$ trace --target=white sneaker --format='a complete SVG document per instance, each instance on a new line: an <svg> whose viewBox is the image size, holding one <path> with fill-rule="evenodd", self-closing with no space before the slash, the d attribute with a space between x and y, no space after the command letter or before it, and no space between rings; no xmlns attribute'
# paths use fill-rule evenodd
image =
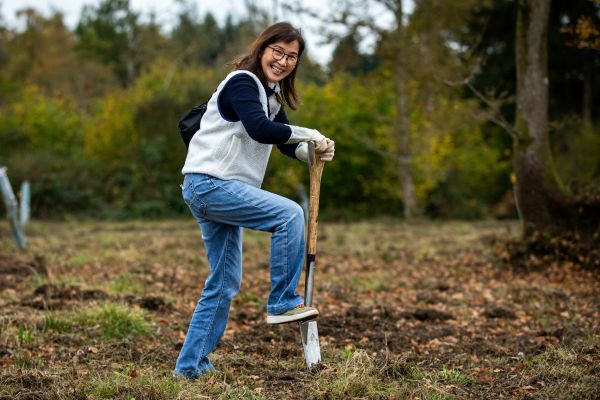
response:
<svg viewBox="0 0 600 400"><path fill-rule="evenodd" d="M272 315L270 313L267 317L267 324L280 324L292 322L297 321L303 321L316 318L319 314L318 310L313 307L305 307L303 304L295 308L284 313L277 315Z"/></svg>

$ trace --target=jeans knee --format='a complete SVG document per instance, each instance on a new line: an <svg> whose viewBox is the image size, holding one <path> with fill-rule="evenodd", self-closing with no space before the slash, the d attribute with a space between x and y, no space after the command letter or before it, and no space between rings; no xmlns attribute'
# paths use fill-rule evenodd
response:
<svg viewBox="0 0 600 400"><path fill-rule="evenodd" d="M304 211L300 205L290 200L290 204L287 213L287 219L286 223L293 226L295 228L304 228Z"/></svg>
<svg viewBox="0 0 600 400"><path fill-rule="evenodd" d="M304 225L304 209L297 203L293 201L292 200L292 204L290 212L290 219L292 219L296 222L300 221L299 222L303 225Z"/></svg>
<svg viewBox="0 0 600 400"><path fill-rule="evenodd" d="M237 275L237 271L226 271L222 274L211 274L205 283L202 293L202 298L207 299L216 299L220 297L224 297L230 300L237 295L241 287L241 273Z"/></svg>
<svg viewBox="0 0 600 400"><path fill-rule="evenodd" d="M232 279L224 288L223 292L225 296L226 296L228 300L232 300L239 292L241 287L241 279Z"/></svg>

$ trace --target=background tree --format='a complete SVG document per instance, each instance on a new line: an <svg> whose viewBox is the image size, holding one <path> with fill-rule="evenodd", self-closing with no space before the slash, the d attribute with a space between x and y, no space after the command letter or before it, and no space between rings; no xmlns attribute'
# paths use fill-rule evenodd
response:
<svg viewBox="0 0 600 400"><path fill-rule="evenodd" d="M83 60L78 57L74 49L76 40L73 34L64 24L62 14L55 13L46 18L33 9L29 8L21 10L16 15L25 22L23 31L10 33L4 47L5 63L3 68L14 84L30 84L35 85L51 96L65 96L75 100L82 107L88 106L95 97L102 95L107 88L116 83L114 76L108 68L92 60Z"/></svg>
<svg viewBox="0 0 600 400"><path fill-rule="evenodd" d="M427 207L424 203L425 193L417 195L415 187L421 184L415 180L424 179L413 159L415 148L424 149L426 140L414 126L413 115L424 115L420 112L425 105L430 113L437 93L443 93L451 96L450 91L442 82L445 75L452 75L451 71L465 68L460 62L461 49L455 45L459 41L448 32L458 32L464 19L475 2L463 2L454 4L432 1L416 1L413 14L405 14L403 1L397 0L374 0L369 2L339 1L332 6L332 14L325 17L311 13L314 17L323 19L325 36L334 40L339 37L341 27L343 39L339 40L330 69L334 73L346 69L353 72L361 62L357 57L368 58L358 52L356 44L366 36L374 37L377 44L375 53L370 57L374 65L381 63L381 67L390 73L383 78L392 80L395 84L390 89L394 95L394 116L389 127L392 140L396 147L392 152L396 160L405 216L411 216ZM296 7L295 11L311 14L310 10ZM356 65L349 62L354 58Z"/></svg>
<svg viewBox="0 0 600 400"><path fill-rule="evenodd" d="M394 80L395 110L393 129L396 147L395 151L402 191L402 201L404 215L409 218L417 213L417 204L414 191L414 184L411 163L410 127L409 110L405 82L408 77L405 70L403 54L406 39L404 35L405 24L402 0L375 0L371 2L361 2L350 0L333 2L330 8L332 15L320 16L316 13L300 5L288 8L295 12L300 12L321 18L326 26L325 34L332 38L338 36L333 30L329 32L330 26L341 27L347 31L344 35L347 40L357 40L353 37L361 28L365 28L380 39L387 37L388 51L383 53L384 60L393 71L392 78ZM373 13L368 7L374 4L379 5L379 11L390 13L393 17L393 27L389 30L379 25ZM352 43L340 41L338 51Z"/></svg>
<svg viewBox="0 0 600 400"><path fill-rule="evenodd" d="M131 10L128 0L102 0L97 7L90 5L84 6L80 20L75 30L78 40L76 48L78 52L82 57L96 60L111 67L123 87L133 83L141 68L139 40L139 15Z"/></svg>
<svg viewBox="0 0 600 400"><path fill-rule="evenodd" d="M517 201L524 226L526 235L536 231L559 233L575 228L577 224L576 211L574 207L574 200L568 190L562 184L554 167L548 136L548 84L547 35L550 1L534 1L520 0L518 4L516 39L517 91L517 105L514 138L514 161L516 177L516 187Z"/></svg>
<svg viewBox="0 0 600 400"><path fill-rule="evenodd" d="M595 101L586 88L595 84L587 72L589 63L595 65L598 60L590 45L577 46L577 29L573 27L576 21L586 21L587 32L580 28L589 45L595 42L594 25L600 15L598 2L586 0L572 2L557 1L549 2L493 2L474 9L468 24L467 36L472 36L474 32L481 32L481 39L474 50L483 56L483 60L473 77L472 84L476 91L494 96L504 92L504 103L497 107L503 121L515 120L514 128L507 123L501 125L511 133L517 198L527 234L534 230L560 234L576 231L589 238L589 232L597 229L597 219L591 216L596 201L593 193L598 192L600 154L589 149L600 147L600 132L593 125L594 117L585 104ZM516 99L516 108L511 101L514 95ZM489 126L486 131L494 132Z"/></svg>
<svg viewBox="0 0 600 400"><path fill-rule="evenodd" d="M329 68L330 74L334 75L337 73L348 73L352 75L363 75L372 71L381 65L381 58L374 55L369 55L361 53L358 48L359 44L356 32L352 32L347 35L339 39L338 43L332 53L332 59Z"/></svg>
<svg viewBox="0 0 600 400"><path fill-rule="evenodd" d="M178 22L171 34L170 41L176 56L182 57L181 62L185 65L195 65L193 64L209 65L215 62L218 55L221 54L225 38L224 33L218 25L212 14L207 13L202 21L199 20L193 5L184 3L184 7L178 16Z"/></svg>
<svg viewBox="0 0 600 400"><path fill-rule="evenodd" d="M597 36L594 32L600 24L600 3L590 0L578 0L568 1L556 0L551 3L548 25L548 61L549 99L549 135L558 174L566 182L589 182L600 178L600 155L589 150L599 145L600 133L594 124L599 118L591 111L598 109L600 100L592 95L600 90L600 80L594 80L592 72L600 67L600 51L593 49ZM492 97L501 96L504 100L499 109L505 121L515 120L514 98L516 94L515 33L517 2L490 2L473 9L467 21L464 38L459 41L466 46L470 40L478 34L479 38L472 52L480 55L482 61L471 82L478 91ZM485 131L509 145L509 139L501 129L488 126ZM579 37L585 34L585 40ZM467 96L474 95L466 91Z"/></svg>

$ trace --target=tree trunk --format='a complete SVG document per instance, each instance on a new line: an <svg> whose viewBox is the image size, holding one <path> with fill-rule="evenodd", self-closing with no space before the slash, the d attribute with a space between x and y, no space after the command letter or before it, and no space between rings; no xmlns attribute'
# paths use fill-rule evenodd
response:
<svg viewBox="0 0 600 400"><path fill-rule="evenodd" d="M550 0L518 0L518 10L516 44L517 90L516 130L519 134L514 141L514 166L516 177L516 193L517 203L522 219L525 236L534 231L541 231L551 233L559 233L572 228L575 218L573 203L570 193L562 184L556 172L551 153L548 134L548 90L547 57L547 32Z"/></svg>
<svg viewBox="0 0 600 400"><path fill-rule="evenodd" d="M408 115L407 97L405 81L405 71L403 67L404 62L402 49L403 37L403 17L402 0L396 0L394 6L394 13L397 26L394 34L395 38L395 55L394 59L395 67L394 75L395 83L395 96L396 100L395 104L396 114L394 124L394 130L396 133L398 149L398 162L402 188L402 193L404 205L404 217L409 218L415 215L417 211L411 162L412 160L410 134L410 125Z"/></svg>

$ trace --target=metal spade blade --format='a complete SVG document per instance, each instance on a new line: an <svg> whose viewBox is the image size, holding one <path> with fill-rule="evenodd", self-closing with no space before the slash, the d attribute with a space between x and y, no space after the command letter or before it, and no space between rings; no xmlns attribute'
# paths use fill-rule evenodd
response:
<svg viewBox="0 0 600 400"><path fill-rule="evenodd" d="M318 332L317 323L314 319L310 321L300 323L300 328L305 359L307 368L310 369L313 365L318 364L321 360L320 346Z"/></svg>

